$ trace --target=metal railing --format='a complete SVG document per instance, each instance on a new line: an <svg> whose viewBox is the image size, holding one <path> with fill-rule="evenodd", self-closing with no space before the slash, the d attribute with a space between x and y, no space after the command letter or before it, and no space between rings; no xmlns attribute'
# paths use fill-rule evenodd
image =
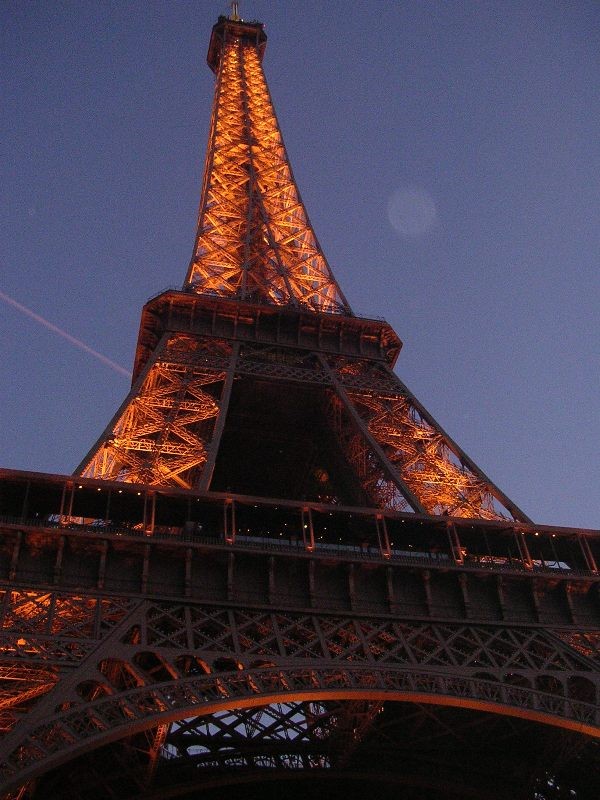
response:
<svg viewBox="0 0 600 800"><path fill-rule="evenodd" d="M102 537L124 537L200 546L216 547L230 550L238 548L263 552L295 554L306 557L336 558L399 564L405 566L417 566L429 568L544 575L566 574L575 577L595 576L591 570L575 568L563 561L545 562L536 559L529 568L523 560L512 557L489 556L485 554L467 553L459 564L448 553L432 552L425 550L400 550L392 547L388 554L384 554L373 544L340 544L315 540L314 547L307 549L301 537L294 538L287 536L276 537L242 534L236 535L233 542L228 542L220 531L212 532L185 531L185 526L159 526L153 531L144 530L142 523L113 524L99 520L90 524L75 522L67 517L56 515L56 519L38 517L28 518L0 515L0 524L18 528L46 529L50 532L68 532L93 534ZM171 532L161 531L159 527L171 527Z"/></svg>

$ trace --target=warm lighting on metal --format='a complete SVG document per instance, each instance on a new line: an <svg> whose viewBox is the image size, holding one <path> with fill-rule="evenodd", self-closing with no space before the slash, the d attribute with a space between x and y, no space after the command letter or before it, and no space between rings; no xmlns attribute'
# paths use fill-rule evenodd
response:
<svg viewBox="0 0 600 800"><path fill-rule="evenodd" d="M241 34L245 29L229 26L229 33L220 51L207 161L200 207L197 239L186 281L197 292L254 302L302 307L312 311L348 313L349 307L325 259L309 221L293 177L261 65L261 56L252 37Z"/></svg>
<svg viewBox="0 0 600 800"><path fill-rule="evenodd" d="M0 782L8 781L11 799L54 797L190 795L179 779L191 775L196 794L207 786L209 794L261 794L256 780L329 767L333 795L345 791L348 777L384 776L390 793L434 796L426 774L400 773L414 761L431 775L442 767L462 779L476 772L477 792L462 784L451 796L488 797L468 745L480 738L496 760L517 755L512 730L464 713L469 709L563 727L575 734L598 735L597 627L598 533L533 525L447 435L392 371L401 343L389 325L353 316L318 245L293 178L260 63L266 39L261 24L242 21L235 1L214 28L208 58L217 78L196 243L184 290L164 292L144 306L133 389L75 475L88 479L85 486L63 476L6 475L2 483L0 674ZM444 736L430 737L428 726L440 709L458 712L442 718ZM561 742L560 761L571 748L580 767L581 746L571 737ZM106 765L111 790L87 790ZM557 752L544 745L541 767L553 764ZM80 782L75 793L61 790L60 778ZM520 789L534 784L512 769ZM87 784L81 779L90 764L98 770ZM466 754L467 769L456 770L459 754Z"/></svg>

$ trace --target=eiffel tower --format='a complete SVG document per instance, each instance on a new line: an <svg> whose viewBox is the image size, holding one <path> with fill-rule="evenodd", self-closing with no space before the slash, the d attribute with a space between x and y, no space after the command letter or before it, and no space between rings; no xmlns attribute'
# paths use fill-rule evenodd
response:
<svg viewBox="0 0 600 800"><path fill-rule="evenodd" d="M235 9L213 26L207 59L216 81L196 240L183 289L160 293L143 308L131 392L72 477L0 470L0 579L2 628L0 662L0 791L5 799L184 798L243 797L360 797L372 786L386 798L597 798L600 794L600 682L599 533L534 524L465 454L392 371L402 344L387 322L355 316L323 255L295 183L262 68L266 39L262 24L241 20Z"/></svg>

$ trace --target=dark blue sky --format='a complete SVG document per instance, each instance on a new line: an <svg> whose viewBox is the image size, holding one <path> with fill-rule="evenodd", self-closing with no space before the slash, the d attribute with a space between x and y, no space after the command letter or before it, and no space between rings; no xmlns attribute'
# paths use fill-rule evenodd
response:
<svg viewBox="0 0 600 800"><path fill-rule="evenodd" d="M244 0L241 15L265 21L268 38L265 69L297 182L328 260L356 312L387 317L405 343L396 371L451 435L510 497L538 522L599 528L600 214L600 7L597 2L484 2L283 2ZM2 37L2 255L0 291L126 368L131 366L141 307L148 297L183 280L192 248L214 79L204 61L211 27L228 3L192 0L109 2L28 2L5 0L0 6ZM0 465L42 471L71 472L99 435L128 391L128 379L0 300L0 356L2 360Z"/></svg>

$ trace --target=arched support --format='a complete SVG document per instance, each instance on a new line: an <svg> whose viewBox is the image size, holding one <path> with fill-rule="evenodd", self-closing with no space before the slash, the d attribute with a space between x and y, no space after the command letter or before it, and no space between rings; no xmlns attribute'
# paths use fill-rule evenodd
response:
<svg viewBox="0 0 600 800"><path fill-rule="evenodd" d="M600 738L600 711L596 705L549 694L538 690L469 677L448 676L434 671L364 668L350 665L343 668L275 668L206 674L133 687L114 695L102 696L44 719L23 739L15 743L4 756L0 771L2 791L6 792L85 752L134 733L189 717L207 715L229 709L262 706L280 702L359 700L404 702L452 706L517 717Z"/></svg>

